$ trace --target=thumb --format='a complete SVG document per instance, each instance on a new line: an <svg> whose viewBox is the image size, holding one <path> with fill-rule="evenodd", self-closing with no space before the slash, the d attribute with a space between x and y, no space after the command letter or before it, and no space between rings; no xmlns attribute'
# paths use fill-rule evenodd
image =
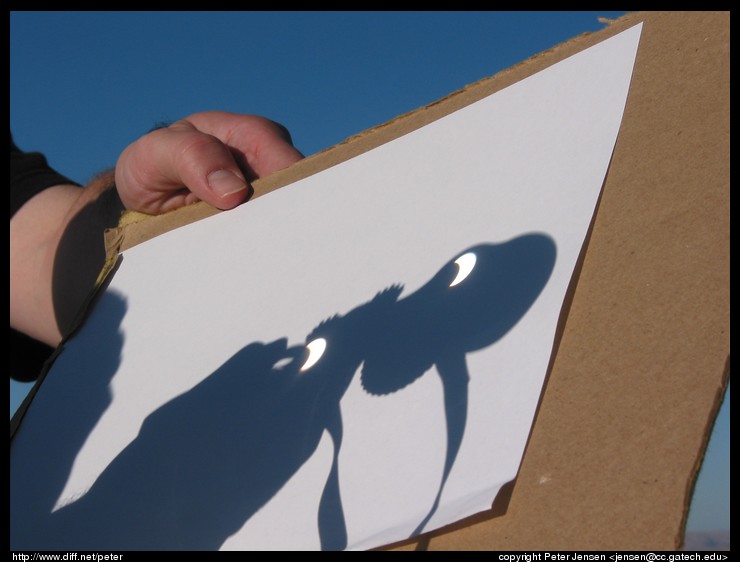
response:
<svg viewBox="0 0 740 562"><path fill-rule="evenodd" d="M215 137L200 131L187 121L178 121L169 127L151 132L128 147L121 155L116 167L116 184L122 201L126 207L151 214L157 214L201 200L221 209L230 209L242 203L249 196L249 184L244 174L237 164L228 147Z"/></svg>

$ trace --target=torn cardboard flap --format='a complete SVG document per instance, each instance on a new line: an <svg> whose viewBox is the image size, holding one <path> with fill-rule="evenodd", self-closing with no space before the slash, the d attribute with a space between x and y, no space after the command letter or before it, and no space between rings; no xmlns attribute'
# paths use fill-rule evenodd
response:
<svg viewBox="0 0 740 562"><path fill-rule="evenodd" d="M356 136L253 184L256 197L330 167L405 134L533 74L642 21L643 32L621 129L570 303L563 309L559 338L529 444L504 514L499 509L397 546L402 549L541 550L670 550L680 547L693 484L729 374L729 12L636 12L622 17L600 32L584 34L435 103ZM110 256L157 235L219 212L201 203L157 217L148 217L108 233Z"/></svg>

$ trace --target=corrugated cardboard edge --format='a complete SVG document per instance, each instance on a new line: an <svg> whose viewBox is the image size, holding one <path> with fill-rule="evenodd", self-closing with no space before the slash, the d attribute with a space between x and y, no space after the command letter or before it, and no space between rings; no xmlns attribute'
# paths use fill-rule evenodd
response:
<svg viewBox="0 0 740 562"><path fill-rule="evenodd" d="M681 546L691 492L729 376L729 12L636 12L622 17L600 32L585 34L427 106L361 134L254 184L256 197L330 167L409 132L518 81L642 21L644 26L625 116L588 244L572 286L572 300L564 306L557 346L526 453L504 515L495 517L492 511L397 546L401 549L484 550L674 550ZM149 217L109 233L111 256L166 231L219 212L202 203L158 217Z"/></svg>

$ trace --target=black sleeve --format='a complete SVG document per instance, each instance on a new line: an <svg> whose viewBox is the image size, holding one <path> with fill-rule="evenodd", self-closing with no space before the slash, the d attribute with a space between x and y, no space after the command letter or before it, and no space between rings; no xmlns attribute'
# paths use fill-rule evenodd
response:
<svg viewBox="0 0 740 562"><path fill-rule="evenodd" d="M10 377L18 381L25 382L30 382L36 380L39 376L46 360L50 358L55 349L16 330L10 327L10 340L9 344L10 352Z"/></svg>
<svg viewBox="0 0 740 562"><path fill-rule="evenodd" d="M60 174L51 168L42 154L37 152L24 152L15 145L11 132L10 139L10 219L28 200L48 187L64 184L79 185ZM38 377L45 361L52 355L53 348L22 333L10 327L10 377L20 381L32 381Z"/></svg>
<svg viewBox="0 0 740 562"><path fill-rule="evenodd" d="M49 166L44 155L37 152L25 152L19 149L14 143L11 131L10 138L10 217L12 218L19 208L35 195L49 187L63 184L80 185L57 172Z"/></svg>

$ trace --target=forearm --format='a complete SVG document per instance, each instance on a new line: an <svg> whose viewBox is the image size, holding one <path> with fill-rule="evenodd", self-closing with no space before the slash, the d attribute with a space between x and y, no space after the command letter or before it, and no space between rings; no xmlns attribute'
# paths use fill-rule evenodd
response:
<svg viewBox="0 0 740 562"><path fill-rule="evenodd" d="M151 214L158 214L201 200L223 210L233 208L245 201L250 193L249 181L286 167L303 157L294 147L285 127L262 117L221 112L202 112L146 134L125 149L117 161L115 171L98 178L85 188L69 185L59 185L46 189L23 204L11 219L11 326L54 347L75 327L78 313L88 297L105 263L104 230L118 224L124 201L129 209ZM16 149L11 155L21 153Z"/></svg>
<svg viewBox="0 0 740 562"><path fill-rule="evenodd" d="M113 182L111 172L100 176L84 188L68 185L60 185L45 190L28 201L10 220L10 326L55 347L73 327L77 314L92 289L105 260L104 230L117 224L122 208L115 189L110 189Z"/></svg>

